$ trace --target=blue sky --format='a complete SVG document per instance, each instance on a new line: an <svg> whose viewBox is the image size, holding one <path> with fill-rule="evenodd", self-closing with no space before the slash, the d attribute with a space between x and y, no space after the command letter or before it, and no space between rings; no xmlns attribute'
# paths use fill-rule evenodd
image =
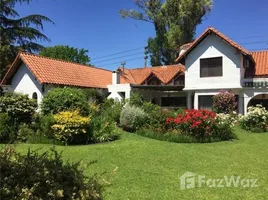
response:
<svg viewBox="0 0 268 200"><path fill-rule="evenodd" d="M113 70L117 68L123 60L127 61L126 67L130 68L137 67L141 67L144 65L143 54L143 47L147 45L147 40L150 36L154 36L154 29L152 24L128 19L122 19L119 14L119 10L123 8L129 9L135 7L131 0L38 0L34 0L30 5L24 4L18 4L16 8L20 15L23 16L30 14L41 14L47 16L55 22L55 25L49 24L45 24L44 33L51 39L50 43L41 43L45 46L64 45L88 49L93 64L100 67ZM205 30L208 26L212 26L219 30L249 50L268 49L268 0L215 0L213 10L197 28L197 36ZM121 54L105 57L108 55L133 49L137 49L132 51ZM122 58L117 58L127 55L132 55Z"/></svg>

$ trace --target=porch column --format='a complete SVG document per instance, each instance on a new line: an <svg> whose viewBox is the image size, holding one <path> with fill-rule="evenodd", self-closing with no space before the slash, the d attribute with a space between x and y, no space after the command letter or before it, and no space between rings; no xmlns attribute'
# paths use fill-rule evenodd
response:
<svg viewBox="0 0 268 200"><path fill-rule="evenodd" d="M129 89L125 91L125 99L130 99L131 89L130 87Z"/></svg>
<svg viewBox="0 0 268 200"><path fill-rule="evenodd" d="M192 97L191 99L192 95L192 92L187 92L187 109L192 109Z"/></svg>
<svg viewBox="0 0 268 200"><path fill-rule="evenodd" d="M199 104L198 100L198 96L195 92L194 94L194 109L198 109L198 104Z"/></svg>
<svg viewBox="0 0 268 200"><path fill-rule="evenodd" d="M240 114L244 114L245 110L244 112L244 92L243 92L239 94L238 103L238 113Z"/></svg>

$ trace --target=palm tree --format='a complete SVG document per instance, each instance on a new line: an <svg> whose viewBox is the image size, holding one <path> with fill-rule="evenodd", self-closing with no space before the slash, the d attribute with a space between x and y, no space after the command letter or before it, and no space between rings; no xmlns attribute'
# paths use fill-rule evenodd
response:
<svg viewBox="0 0 268 200"><path fill-rule="evenodd" d="M55 24L54 22L47 17L42 15L30 15L20 18L18 13L14 9L16 3L29 3L33 0L1 0L0 7L0 81L3 76L7 68L12 62L16 56L19 51L36 52L44 47L36 42L41 41L50 41L48 37L42 33L43 29L43 22L47 22Z"/></svg>

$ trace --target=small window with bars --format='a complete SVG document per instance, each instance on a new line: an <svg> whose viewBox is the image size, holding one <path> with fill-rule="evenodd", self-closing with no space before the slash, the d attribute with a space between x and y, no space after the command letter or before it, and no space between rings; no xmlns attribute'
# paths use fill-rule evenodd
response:
<svg viewBox="0 0 268 200"><path fill-rule="evenodd" d="M216 57L212 58L200 59L200 77L213 77L222 76L223 74L222 61L222 57Z"/></svg>

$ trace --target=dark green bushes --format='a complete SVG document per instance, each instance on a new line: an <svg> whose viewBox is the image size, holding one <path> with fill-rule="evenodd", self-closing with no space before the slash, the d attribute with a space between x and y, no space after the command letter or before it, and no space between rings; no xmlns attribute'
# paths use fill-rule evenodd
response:
<svg viewBox="0 0 268 200"><path fill-rule="evenodd" d="M10 141L14 136L14 131L15 133L14 126L12 126L9 120L8 114L6 113L0 113L0 143L6 143Z"/></svg>
<svg viewBox="0 0 268 200"><path fill-rule="evenodd" d="M54 150L39 155L36 151L31 151L29 150L27 155L22 155L18 153L13 149L9 148L5 148L0 151L0 169L1 173L0 186L0 195L1 199L77 199L98 200L103 199L102 196L103 187L96 176L90 177L85 177L78 163L72 164L68 162L67 163L63 162L61 155Z"/></svg>
<svg viewBox="0 0 268 200"><path fill-rule="evenodd" d="M26 95L15 93L6 93L4 96L0 97L0 113L6 113L13 124L16 125L22 123L30 123L35 112L37 108L37 103L35 100L31 99Z"/></svg>
<svg viewBox="0 0 268 200"><path fill-rule="evenodd" d="M6 93L5 95L0 97L0 131L0 142L5 143L13 142L17 140L17 136L19 128L22 124L26 124L29 125L33 121L33 117L36 109L37 109L37 104L35 100L29 99L27 95L25 95L14 93Z"/></svg>
<svg viewBox="0 0 268 200"><path fill-rule="evenodd" d="M63 111L75 110L79 110L79 112L82 116L86 116L90 114L88 99L84 92L82 90L73 88L65 87L67 88L56 88L48 92L44 97L41 104L41 110L43 115L54 114L56 114Z"/></svg>

